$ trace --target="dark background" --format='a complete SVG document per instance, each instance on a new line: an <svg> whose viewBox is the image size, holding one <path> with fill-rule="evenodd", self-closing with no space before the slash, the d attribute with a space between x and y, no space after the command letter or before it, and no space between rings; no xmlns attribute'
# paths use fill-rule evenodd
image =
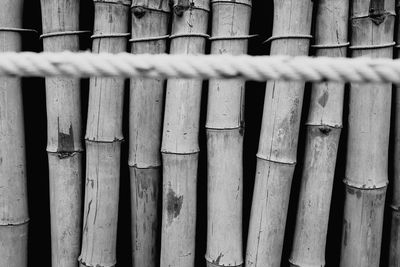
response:
<svg viewBox="0 0 400 267"><path fill-rule="evenodd" d="M46 146L46 118L44 78L24 78L23 82L28 182L30 220L29 243L29 266L50 266L51 262L50 237L49 193ZM251 205L256 163L256 157L264 100L265 83L253 82L248 82L246 94L246 127L244 147L244 215L243 220L244 228L244 246L246 245L248 224ZM339 266L344 196L344 188L343 183L345 163L348 107L347 106L348 92L347 88L346 97L344 124L338 157L333 193L326 253L326 266ZM206 182L206 159L205 122L207 94L207 82L205 82L202 105L200 142L201 148L198 182L198 195L196 249L196 266L205 266L204 256L206 247L206 201L207 197ZM117 266L131 266L130 196L129 173L127 164L128 146L128 139L123 145L121 168L121 182L118 231ZM310 95L310 84L307 84L305 94L298 153L298 162L293 181L282 259L282 266L288 266L295 222L303 156L304 152L305 130L304 122L307 114ZM260 35L250 40L249 45L249 54L256 55L268 55L269 47L261 43L271 35L272 28L273 8L272 1L253 0L253 10L251 26L251 33ZM24 27L36 29L40 33L41 27L40 0L25 1ZM93 5L91 0L81 0L81 30L91 30L93 25ZM382 266L387 266L388 250L388 244L390 232L390 210L387 205L385 212L384 236L382 246ZM31 35L26 35L24 42L24 50L42 51L41 41ZM82 106L84 122L86 122L88 91L88 79L83 79L82 84ZM128 90L126 90L124 120L124 136L128 137ZM82 36L82 50L90 49L90 41L89 36ZM387 204L391 200L391 188L388 189ZM393 152L391 148L390 157L393 160ZM390 179L392 175L392 166L390 166ZM390 140L393 145L393 133Z"/></svg>

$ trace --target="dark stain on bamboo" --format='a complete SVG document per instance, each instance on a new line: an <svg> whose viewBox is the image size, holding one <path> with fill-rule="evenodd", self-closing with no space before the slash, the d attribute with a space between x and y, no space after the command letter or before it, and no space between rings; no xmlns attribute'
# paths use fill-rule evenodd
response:
<svg viewBox="0 0 400 267"><path fill-rule="evenodd" d="M182 16L185 11L189 9L192 5L193 4L192 2L191 4L189 0L177 0L175 5L173 7L174 13L178 16Z"/></svg>
<svg viewBox="0 0 400 267"><path fill-rule="evenodd" d="M328 102L329 95L328 91L324 91L323 95L320 98L319 96L318 103L323 107L325 107L327 102Z"/></svg>
<svg viewBox="0 0 400 267"><path fill-rule="evenodd" d="M387 15L387 13L385 10L384 3L386 2L379 0L371 0L369 10L369 16L373 22L377 25L381 24L385 19Z"/></svg>
<svg viewBox="0 0 400 267"><path fill-rule="evenodd" d="M181 208L182 208L183 200L183 196L177 196L174 191L170 188L168 191L167 196L167 206L168 222L169 224L173 222L171 221L178 216L179 216Z"/></svg>
<svg viewBox="0 0 400 267"><path fill-rule="evenodd" d="M57 152L73 152L74 150L74 138L72 124L70 126L68 130L68 133L65 133L60 131L59 122L59 117L57 118L58 130L58 141Z"/></svg>

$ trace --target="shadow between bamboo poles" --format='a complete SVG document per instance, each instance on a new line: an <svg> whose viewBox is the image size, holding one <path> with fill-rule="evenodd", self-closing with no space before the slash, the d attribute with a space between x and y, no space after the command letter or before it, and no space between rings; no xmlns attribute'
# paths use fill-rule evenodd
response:
<svg viewBox="0 0 400 267"><path fill-rule="evenodd" d="M337 154L342 125L344 93L344 83L323 82L313 84L310 106L307 123L307 131L304 161L294 238L291 255L289 260L292 266L325 266L325 250L332 191ZM349 0L331 1L324 0L317 2L315 41L316 56L346 57L347 45L349 5Z"/></svg>
<svg viewBox="0 0 400 267"><path fill-rule="evenodd" d="M346 194L345 201L341 259L340 263L341 267L368 266L379 266L381 245L383 217L386 189L388 181L388 151L390 120L391 93L391 84L360 84L352 83L350 91L348 149L346 168ZM373 0L369 1L353 1L351 16L352 34L352 57L364 56L392 58L392 47L387 45L393 42L395 11L394 1L384 0ZM374 49L367 49L372 45Z"/></svg>
<svg viewBox="0 0 400 267"><path fill-rule="evenodd" d="M207 167L208 181L207 228L207 251L205 257L208 266L242 266L243 262L242 220L243 192L243 145L244 123L244 94L245 80L209 80L207 120L206 124L207 132L207 156L208 162ZM211 54L247 54L247 38L242 38L249 35L251 11L251 0L222 2L213 0L212 5L212 21Z"/></svg>
<svg viewBox="0 0 400 267"><path fill-rule="evenodd" d="M158 218L159 196L159 188L161 184L161 155L160 151L161 145L162 119L164 104L164 89L165 81L161 79L140 79L131 79L130 92L130 107L129 117L130 125L129 162L131 185L132 225L132 252L133 266L150 267L159 266L159 247L157 243L159 236ZM132 27L131 52L136 55L145 53L156 54L166 53L167 48L167 40L169 31L170 9L168 1L162 0L153 1L133 0L132 5Z"/></svg>
<svg viewBox="0 0 400 267"><path fill-rule="evenodd" d="M90 84L87 127L85 136L87 153L83 233L82 234L82 247L79 259L81 266L99 266L110 267L116 265L116 248L119 193L120 171L121 143L123 139L122 128L122 120L124 85L125 80L120 78L105 78L98 77L90 79ZM113 53L124 52L127 48L130 1L111 1L106 2L100 1L94 1L95 19L92 40L92 52L97 53Z"/></svg>
<svg viewBox="0 0 400 267"><path fill-rule="evenodd" d="M246 266L280 266L291 183L296 161L299 127L302 107L304 88L304 82L292 82L272 81L267 83L264 106L263 116L257 160L257 166L249 228L246 256ZM273 36L271 40L271 55L285 54L295 56L308 55L309 49L313 2L309 0L274 0L274 11Z"/></svg>
<svg viewBox="0 0 400 267"><path fill-rule="evenodd" d="M399 85L396 85L395 90L396 90L395 109L395 120L394 131L395 135L394 142L394 164L393 191L392 202L391 206L392 210L391 234L390 236L389 259L389 267L400 267L400 96ZM399 43L400 37L399 16L400 6L400 2L397 0L396 3L397 25L397 34L396 38L398 44ZM396 58L400 58L399 49L396 45L395 56Z"/></svg>
<svg viewBox="0 0 400 267"><path fill-rule="evenodd" d="M0 119L0 175L0 266L19 267L27 266L28 220L29 222L28 212L26 174L25 143L21 82L21 78L2 77L0 80ZM23 0L5 0L2 4L0 11L0 27L22 28L22 20ZM21 36L21 32L5 31L0 31L0 51L21 51L22 43Z"/></svg>
<svg viewBox="0 0 400 267"><path fill-rule="evenodd" d="M162 220L161 253L160 267L170 266L194 266L195 245L196 199L197 175L199 146L198 139L202 80L169 79L167 83L165 110L162 141L163 179ZM199 0L181 1L175 0L173 8L173 16L170 54L201 54L205 52L209 8L210 0Z"/></svg>
<svg viewBox="0 0 400 267"><path fill-rule="evenodd" d="M48 139L47 146L49 169L50 193L51 235L52 259L52 266L77 267L77 258L79 254L81 233L81 197L82 161L81 120L80 83L79 79L63 78L45 78L46 88L47 130ZM77 31L79 27L79 1L59 1L41 0L43 34L54 33L55 35L43 38L43 46L45 51L57 52L66 50L73 51L79 51L79 38L77 34L63 35L64 31Z"/></svg>

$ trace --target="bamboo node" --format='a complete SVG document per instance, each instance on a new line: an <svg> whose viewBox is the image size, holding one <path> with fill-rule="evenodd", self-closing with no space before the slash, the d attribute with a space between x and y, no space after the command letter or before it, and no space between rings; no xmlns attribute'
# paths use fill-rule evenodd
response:
<svg viewBox="0 0 400 267"><path fill-rule="evenodd" d="M93 0L93 2L97 3L112 4L128 6L131 6L131 1L129 0L120 0L116 1L100 0Z"/></svg>
<svg viewBox="0 0 400 267"><path fill-rule="evenodd" d="M27 33L31 33L38 34L38 31L37 31L33 29L16 28L8 27L0 27L0 32L3 31L16 32Z"/></svg>
<svg viewBox="0 0 400 267"><path fill-rule="evenodd" d="M165 35L161 36L146 37L140 38L133 38L129 39L129 42L132 43L137 42L154 41L166 39L170 37L170 35Z"/></svg>
<svg viewBox="0 0 400 267"><path fill-rule="evenodd" d="M134 6L131 6L132 12L136 17L140 18L144 16L146 12L146 11L150 11L166 13L169 14L170 12L169 10L163 9L160 8L160 9L147 6L136 5L132 5Z"/></svg>
<svg viewBox="0 0 400 267"><path fill-rule="evenodd" d="M380 189L388 186L388 181L382 181L374 184L360 183L356 181L350 180L349 178L345 178L344 180L343 178L343 183L347 186L352 187L358 189L365 190L369 190Z"/></svg>
<svg viewBox="0 0 400 267"><path fill-rule="evenodd" d="M247 0L238 0L240 1L236 0L211 0L211 4L221 3L230 4L239 4L247 6L252 7L251 1Z"/></svg>
<svg viewBox="0 0 400 267"><path fill-rule="evenodd" d="M262 43L268 43L274 40L283 39L313 39L313 36L311 35L295 34L297 35L282 35L272 36Z"/></svg>
<svg viewBox="0 0 400 267"><path fill-rule="evenodd" d="M84 30L86 31L63 31L47 33L42 34L38 37L41 39L45 38L58 36L73 35L77 35L90 33L92 31L88 31Z"/></svg>
<svg viewBox="0 0 400 267"><path fill-rule="evenodd" d="M253 35L234 36L214 36L209 38L210 41L223 40L238 40L243 39L245 40L259 36L258 34L255 34Z"/></svg>
<svg viewBox="0 0 400 267"><path fill-rule="evenodd" d="M211 37L207 34L201 33L183 33L181 34L174 34L169 36L170 39L178 38L183 37L203 37L208 39Z"/></svg>
<svg viewBox="0 0 400 267"><path fill-rule="evenodd" d="M354 50L372 49L386 48L393 47L396 45L396 42L393 42L384 44L370 45L358 45L350 46L349 49Z"/></svg>
<svg viewBox="0 0 400 267"><path fill-rule="evenodd" d="M350 42L345 43L331 44L316 44L310 46L313 48L319 49L336 48L348 47L350 46Z"/></svg>
<svg viewBox="0 0 400 267"><path fill-rule="evenodd" d="M111 33L107 34L94 34L90 36L91 39L102 38L114 38L125 37L129 37L130 35L130 33Z"/></svg>

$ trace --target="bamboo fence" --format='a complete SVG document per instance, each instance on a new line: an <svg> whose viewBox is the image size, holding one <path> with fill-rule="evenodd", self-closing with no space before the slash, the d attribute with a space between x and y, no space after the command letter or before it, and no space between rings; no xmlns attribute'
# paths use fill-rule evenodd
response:
<svg viewBox="0 0 400 267"><path fill-rule="evenodd" d="M259 267L298 266L303 267L332 266L350 267L379 266L400 267L400 94L396 85L392 98L392 81L400 81L397 63L392 56L399 58L398 45L400 31L398 14L400 2L396 0L285 0L263 1L239 0L37 0L35 4L41 11L38 25L31 26L40 33L44 51L58 54L0 54L0 267L52 266L57 267L111 267L115 266L154 267L232 266ZM0 10L0 52L21 52L24 48L23 35L35 32L27 28L24 18L32 12L22 0L3 0ZM47 119L47 132L24 127L24 104L46 105L46 115L37 111L28 118ZM28 227L28 190L34 190L49 196L48 203L29 198L29 212L36 221ZM47 140L47 159L29 148L28 140ZM46 97L23 98L23 87L41 87L45 89ZM48 162L48 172L34 173L25 157ZM36 84L23 83L18 72L45 77ZM91 41L91 51L77 55L82 37ZM37 177L48 178L49 190L35 186ZM264 97L263 114L255 114L253 105L258 105L260 94ZM277 57L238 57L248 53L262 53ZM266 84L246 83L246 78L264 82L266 77L271 78ZM88 86L78 78L98 74L88 80ZM266 89L253 94L247 92L261 86ZM311 81L308 95L305 77ZM341 194L343 202L331 199ZM245 124L253 129L245 134ZM129 179L130 187L123 187ZM48 231L51 240L45 240Z"/></svg>

